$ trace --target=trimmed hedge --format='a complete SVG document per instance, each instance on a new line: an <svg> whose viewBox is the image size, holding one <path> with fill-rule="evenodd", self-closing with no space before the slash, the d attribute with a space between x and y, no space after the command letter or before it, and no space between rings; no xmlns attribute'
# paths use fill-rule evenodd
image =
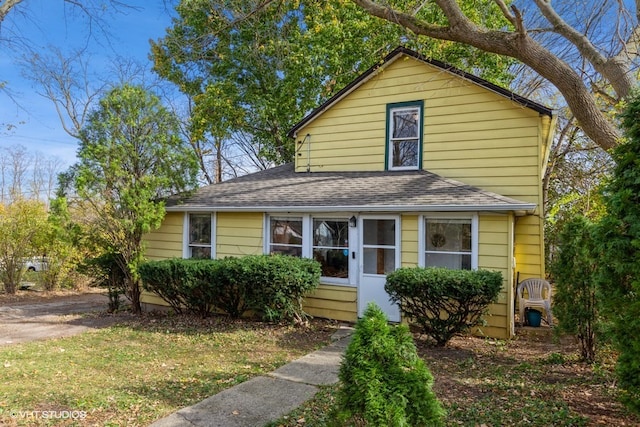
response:
<svg viewBox="0 0 640 427"><path fill-rule="evenodd" d="M473 327L481 323L481 316L486 313L489 304L496 302L502 286L502 273L483 270L452 270L444 268L429 268L415 267L413 268L401 268L388 275L385 289L393 302L399 304L403 312L422 328L422 332L434 340L436 346L444 346L453 336L466 332Z"/></svg>
<svg viewBox="0 0 640 427"><path fill-rule="evenodd" d="M190 312L205 316L212 311L213 307L206 278L206 270L215 270L217 266L209 261L185 259L170 259L158 261L150 261L141 264L138 269L144 289L155 293L170 305L176 313Z"/></svg>
<svg viewBox="0 0 640 427"><path fill-rule="evenodd" d="M302 309L303 296L318 287L321 271L320 264L314 260L280 255L258 255L239 258L227 258L219 260L205 260L175 259L144 262L138 270L142 280L144 289L155 293L168 303L177 313L190 312L205 316L217 309L235 318L240 317L248 311L253 311L269 322L286 320L303 321L307 316Z"/></svg>

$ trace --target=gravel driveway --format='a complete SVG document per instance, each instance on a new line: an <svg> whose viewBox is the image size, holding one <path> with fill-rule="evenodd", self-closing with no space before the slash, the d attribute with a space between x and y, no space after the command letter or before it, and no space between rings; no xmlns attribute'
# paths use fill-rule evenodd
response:
<svg viewBox="0 0 640 427"><path fill-rule="evenodd" d="M106 312L108 305L108 297L102 293L90 293L56 298L49 301L5 303L0 306L0 346L12 344L74 335L88 330L108 326L114 323L117 318L110 316L83 316L84 313Z"/></svg>

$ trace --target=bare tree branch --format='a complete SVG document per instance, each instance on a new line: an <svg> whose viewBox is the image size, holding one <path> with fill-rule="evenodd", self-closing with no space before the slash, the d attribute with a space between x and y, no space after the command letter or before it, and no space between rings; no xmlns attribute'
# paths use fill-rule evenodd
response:
<svg viewBox="0 0 640 427"><path fill-rule="evenodd" d="M17 5L23 1L24 0L3 0L5 1L0 1L0 25L4 19L11 10L13 8Z"/></svg>
<svg viewBox="0 0 640 427"><path fill-rule="evenodd" d="M593 45L586 35L576 30L560 17L552 6L550 0L534 0L537 6L543 15L553 26L555 31L575 46L584 58L592 64L596 71L606 78L620 96L626 96L631 90L635 81L627 71L628 67L623 63L629 60L622 56L618 56L608 59L600 53L598 49Z"/></svg>
<svg viewBox="0 0 640 427"><path fill-rule="evenodd" d="M84 125L91 108L104 91L107 85L99 82L89 72L89 62L83 51L77 51L67 56L59 49L50 46L50 51L54 54L44 56L36 54L25 60L27 77L37 83L42 90L37 92L42 96L52 101L64 130L72 137L79 138L79 134Z"/></svg>
<svg viewBox="0 0 640 427"><path fill-rule="evenodd" d="M513 32L497 31L478 27L466 17L455 0L434 0L448 19L449 26L434 25L419 18L371 0L352 0L369 13L402 26L420 35L467 44L485 51L507 56L520 60L552 83L562 94L585 133L606 151L618 144L619 132L601 112L594 97L579 74L568 64L522 31ZM622 64L617 64L620 74L628 77ZM614 70L607 70L608 76L614 75ZM629 92L620 92L618 96L626 96ZM618 86L622 90L626 86Z"/></svg>

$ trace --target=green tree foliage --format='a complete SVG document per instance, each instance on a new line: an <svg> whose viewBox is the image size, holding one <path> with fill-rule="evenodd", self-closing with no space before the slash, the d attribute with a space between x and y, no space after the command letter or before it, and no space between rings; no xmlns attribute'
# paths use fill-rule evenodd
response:
<svg viewBox="0 0 640 427"><path fill-rule="evenodd" d="M95 241L100 242L105 251L113 253L125 278L124 289L135 313L140 311L140 290L137 266L143 259L143 235L160 226L165 213L162 197L178 192L191 189L196 185L197 164L192 151L179 137L179 126L176 117L162 106L158 98L140 87L126 85L112 89L100 102L100 106L89 117L86 125L81 132L81 145L78 152L79 161L75 166L75 187L78 195L84 202L93 221Z"/></svg>
<svg viewBox="0 0 640 427"><path fill-rule="evenodd" d="M182 0L176 9L179 16L163 38L151 44L156 73L176 84L194 99L195 105L192 123L195 137L203 138L209 135L216 141L235 133L249 134L263 156L277 163L293 160L294 143L286 137L287 131L308 112L337 91L399 44L417 48L424 54L481 74L497 83L507 83L511 77L506 71L511 60L445 41L417 41L411 34L400 28L369 16L348 0L310 1L287 0L275 2L208 0ZM492 12L486 17L498 26L504 25L504 18Z"/></svg>
<svg viewBox="0 0 640 427"><path fill-rule="evenodd" d="M339 377L342 383L338 398L342 419L360 420L371 426L436 426L441 424L444 416L444 410L432 390L433 378L423 360L418 357L415 345L406 325L390 326L385 315L379 307L370 302L362 317L358 320L352 340L346 350L339 372ZM366 425L355 422L356 425Z"/></svg>
<svg viewBox="0 0 640 427"><path fill-rule="evenodd" d="M636 91L621 115L621 121L626 140L613 150L612 157L616 163L611 180L606 184L603 198L608 212L597 226L597 254L599 265L599 284L604 313L612 324L613 340L619 352L617 369L624 400L635 411L640 413L640 323L640 120L640 94Z"/></svg>
<svg viewBox="0 0 640 427"><path fill-rule="evenodd" d="M19 198L8 204L0 204L0 280L4 286L5 292L14 295L21 281L24 270L24 262L29 258L42 255L42 250L46 236L47 213L45 205L38 201Z"/></svg>
<svg viewBox="0 0 640 427"><path fill-rule="evenodd" d="M596 339L600 323L597 296L596 276L597 266L597 260L593 258L594 244L592 236L593 224L583 216L577 216L565 224L558 238L559 247L551 269L555 285L553 299L553 312L560 322L555 332L565 332L576 336L581 344L581 357L588 362L594 361L596 354Z"/></svg>
<svg viewBox="0 0 640 427"><path fill-rule="evenodd" d="M82 254L79 246L80 230L78 225L73 221L65 198L60 197L51 201L46 226L46 237L43 246L42 254L46 254L47 266L41 271L39 279L46 290L53 290L66 285L72 285L71 281L72 273L81 260Z"/></svg>

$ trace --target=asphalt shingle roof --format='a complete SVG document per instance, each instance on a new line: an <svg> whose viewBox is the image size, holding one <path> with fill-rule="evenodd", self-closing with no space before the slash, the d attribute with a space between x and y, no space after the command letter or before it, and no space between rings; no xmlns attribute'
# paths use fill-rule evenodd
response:
<svg viewBox="0 0 640 427"><path fill-rule="evenodd" d="M304 173L295 173L293 163L285 165L247 175L224 182L203 187L190 196L182 198L175 196L167 200L167 211L294 211L298 212L359 211L391 212L406 211L534 211L536 204L516 200L425 171L318 172Z"/></svg>

